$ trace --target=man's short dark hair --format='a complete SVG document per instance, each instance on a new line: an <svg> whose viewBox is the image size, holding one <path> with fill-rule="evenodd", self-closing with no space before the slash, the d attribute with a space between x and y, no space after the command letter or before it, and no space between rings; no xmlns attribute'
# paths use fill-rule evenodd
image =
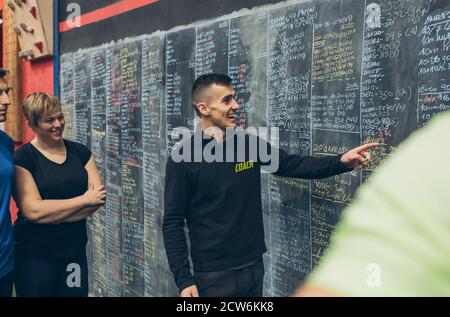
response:
<svg viewBox="0 0 450 317"><path fill-rule="evenodd" d="M232 80L229 76L224 74L210 73L211 74L200 75L195 81L192 88L191 92L191 96L192 104L194 108L198 115L200 115L196 105L202 101L203 95L204 90L208 88L214 84L221 86L231 87Z"/></svg>
<svg viewBox="0 0 450 317"><path fill-rule="evenodd" d="M0 78L1 78L5 77L8 71L8 70L1 68L0 69Z"/></svg>

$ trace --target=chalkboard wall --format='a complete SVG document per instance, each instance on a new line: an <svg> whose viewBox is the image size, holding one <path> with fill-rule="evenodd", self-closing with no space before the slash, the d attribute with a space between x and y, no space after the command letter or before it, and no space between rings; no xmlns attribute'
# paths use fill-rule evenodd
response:
<svg viewBox="0 0 450 317"><path fill-rule="evenodd" d="M165 163L172 144L170 133L175 127L184 126L193 129L197 122L189 98L190 87L198 75L211 72L227 73L233 78L240 106L239 125L243 127L279 127L279 146L291 153L322 156L342 153L360 144L375 141L383 144L374 154L374 162L368 171L356 171L327 179L307 181L282 178L267 174L262 174L262 193L268 251L265 256L266 272L264 291L267 296L288 296L315 266L323 255L341 212L354 198L356 189L409 134L427 123L429 119L450 107L450 2L446 0L330 0L326 1L292 1L255 8L161 32L123 39L82 50L67 52L61 56L61 97L67 122L65 136L91 147L106 183L108 195L106 206L89 218L90 293L96 296L172 296L178 294L167 264L161 233Z"/></svg>

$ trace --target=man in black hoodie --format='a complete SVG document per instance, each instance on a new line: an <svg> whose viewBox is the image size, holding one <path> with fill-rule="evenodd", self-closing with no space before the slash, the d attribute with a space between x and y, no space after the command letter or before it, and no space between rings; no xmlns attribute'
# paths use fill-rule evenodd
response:
<svg viewBox="0 0 450 317"><path fill-rule="evenodd" d="M201 131L195 132L193 137L186 137L173 149L167 163L166 170L163 234L168 261L182 297L211 296L262 296L264 270L262 255L266 250L264 239L260 177L261 168L270 165L270 171L279 176L310 179L323 178L350 171L354 168L366 168L372 156L366 150L379 144L373 143L355 148L342 155L319 158L289 154L270 145L262 139L244 132L236 132L236 111L240 108L235 99L235 92L231 84L231 77L219 74L209 74L198 77L192 88L192 101L194 108L201 119ZM185 220L189 231L190 249L194 275L191 274L187 243L184 230Z"/></svg>

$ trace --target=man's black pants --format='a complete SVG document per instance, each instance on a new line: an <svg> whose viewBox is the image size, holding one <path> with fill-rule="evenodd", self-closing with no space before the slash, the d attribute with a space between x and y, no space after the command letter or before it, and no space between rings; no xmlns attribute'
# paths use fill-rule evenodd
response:
<svg viewBox="0 0 450 317"><path fill-rule="evenodd" d="M264 273L264 265L262 260L261 260L250 266L236 270L227 270L208 272L195 272L194 275L199 294L202 297L262 297Z"/></svg>
<svg viewBox="0 0 450 317"><path fill-rule="evenodd" d="M0 297L12 297L13 283L14 272L13 271L1 277L0 278Z"/></svg>

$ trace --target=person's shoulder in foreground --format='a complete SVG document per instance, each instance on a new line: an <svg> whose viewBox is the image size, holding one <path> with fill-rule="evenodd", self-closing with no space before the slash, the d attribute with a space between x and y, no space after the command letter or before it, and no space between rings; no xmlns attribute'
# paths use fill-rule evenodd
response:
<svg viewBox="0 0 450 317"><path fill-rule="evenodd" d="M326 295L365 296L450 296L450 290L450 166L450 149L449 145L450 129L450 113L442 113L427 126L420 129L404 142L386 163L381 166L361 188L354 203L346 210L334 234L330 248L318 268L309 278L304 286L295 293L296 296L322 296Z"/></svg>

